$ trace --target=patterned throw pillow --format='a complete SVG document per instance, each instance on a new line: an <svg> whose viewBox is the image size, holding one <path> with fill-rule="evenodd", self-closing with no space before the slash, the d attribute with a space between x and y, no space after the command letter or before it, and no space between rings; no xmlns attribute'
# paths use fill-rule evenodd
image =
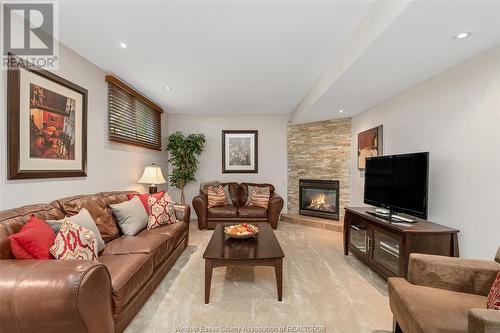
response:
<svg viewBox="0 0 500 333"><path fill-rule="evenodd" d="M86 228L73 223L66 219L63 223L55 239L54 245L50 248L50 253L57 259L63 259L72 260L76 259L81 260L93 260L97 259L98 248L97 247L97 240L93 232Z"/></svg>
<svg viewBox="0 0 500 333"><path fill-rule="evenodd" d="M148 201L149 209L150 213L148 222L147 229L150 230L163 225L174 223L177 221L176 218L174 204L168 201L166 195L158 199L153 196L149 196Z"/></svg>
<svg viewBox="0 0 500 333"><path fill-rule="evenodd" d="M489 309L500 310L500 270L497 274L496 278L490 290L487 301L487 308Z"/></svg>
<svg viewBox="0 0 500 333"><path fill-rule="evenodd" d="M220 186L209 186L207 191L208 195L208 208L227 205L227 201L226 196L224 189L222 185L218 185Z"/></svg>
<svg viewBox="0 0 500 333"><path fill-rule="evenodd" d="M141 201L147 214L149 215L149 211L148 200L149 196L153 196L159 200L162 196L166 196L167 200L173 202L173 201L169 192L162 191L152 194L139 194L131 193L127 194L128 201L129 199L130 201L133 197L138 196Z"/></svg>
<svg viewBox="0 0 500 333"><path fill-rule="evenodd" d="M251 198L250 203L249 205L252 206L259 207L267 209L268 207L269 200L270 196L270 190L268 186L262 187L254 186L253 189Z"/></svg>

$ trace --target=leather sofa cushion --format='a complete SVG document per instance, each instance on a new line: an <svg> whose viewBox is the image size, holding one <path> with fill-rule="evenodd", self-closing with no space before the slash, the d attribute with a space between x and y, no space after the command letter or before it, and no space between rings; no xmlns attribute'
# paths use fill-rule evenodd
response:
<svg viewBox="0 0 500 333"><path fill-rule="evenodd" d="M242 206L238 208L238 217L247 218L266 218L267 216L267 209L259 207L249 206Z"/></svg>
<svg viewBox="0 0 500 333"><path fill-rule="evenodd" d="M116 255L139 254L147 254L151 256L155 267L163 261L170 252L173 247L173 241L169 235L156 234L158 235L152 235L145 237L137 237L137 235L133 237L122 237L115 239L107 244L102 254L105 255Z"/></svg>
<svg viewBox="0 0 500 333"><path fill-rule="evenodd" d="M229 218L227 217L237 217L237 214L238 208L234 206L219 206L217 207L208 208L207 210L208 214L208 217Z"/></svg>
<svg viewBox="0 0 500 333"><path fill-rule="evenodd" d="M173 247L177 247L181 242L184 238L187 232L187 226L183 221L179 221L172 224L165 225L149 230L145 229L138 233L135 237L144 237L161 234L162 235L168 236L168 238L173 238Z"/></svg>
<svg viewBox="0 0 500 333"><path fill-rule="evenodd" d="M76 214L83 208L87 209L94 220L99 230L104 241L108 242L118 237L119 235L119 230L115 219L106 204L102 196L98 195L80 195L57 200L52 203L58 205L67 215L71 216Z"/></svg>
<svg viewBox="0 0 500 333"><path fill-rule="evenodd" d="M230 183L221 183L221 185L226 186L227 184L230 195L231 200L234 206L238 206L239 204L239 195L240 187L238 183L232 182L228 182Z"/></svg>
<svg viewBox="0 0 500 333"><path fill-rule="evenodd" d="M8 238L11 234L17 233L28 220L32 214L39 218L44 220L53 219L60 219L64 217L64 214L61 209L57 206L49 204L39 204L35 205L30 205L8 210L0 211L0 259L14 259L11 249L10 242Z"/></svg>
<svg viewBox="0 0 500 333"><path fill-rule="evenodd" d="M151 235L147 237L121 237L116 239L112 241L107 244L105 249L102 254L105 255L130 254L149 254L153 253L156 249L165 244L168 238L163 235L159 234L157 235Z"/></svg>
<svg viewBox="0 0 500 333"><path fill-rule="evenodd" d="M149 255L145 254L128 254L126 255L103 255L98 258L98 261L105 265L110 273L112 288L113 314L116 314L121 312L128 303L139 291L152 275L154 270L154 264Z"/></svg>
<svg viewBox="0 0 500 333"><path fill-rule="evenodd" d="M410 284L408 281L402 278L390 278L388 284L390 305L391 309L403 330L410 332L428 333L447 332L460 332L467 333L468 328L467 313L471 308L486 308L486 297L478 295L458 292Z"/></svg>

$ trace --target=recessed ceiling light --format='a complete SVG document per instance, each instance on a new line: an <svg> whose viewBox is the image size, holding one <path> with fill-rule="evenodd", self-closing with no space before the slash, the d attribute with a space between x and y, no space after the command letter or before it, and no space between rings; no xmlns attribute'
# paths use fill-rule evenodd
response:
<svg viewBox="0 0 500 333"><path fill-rule="evenodd" d="M343 113L344 111L345 110L341 109L340 108L339 113Z"/></svg>
<svg viewBox="0 0 500 333"><path fill-rule="evenodd" d="M452 38L455 40L461 40L466 38L470 36L473 33L470 31L463 31L457 34Z"/></svg>
<svg viewBox="0 0 500 333"><path fill-rule="evenodd" d="M128 48L128 44L124 42L120 42L120 44L119 44L121 48L126 49Z"/></svg>
<svg viewBox="0 0 500 333"><path fill-rule="evenodd" d="M166 90L170 90L173 89L169 86L166 86L165 88Z"/></svg>

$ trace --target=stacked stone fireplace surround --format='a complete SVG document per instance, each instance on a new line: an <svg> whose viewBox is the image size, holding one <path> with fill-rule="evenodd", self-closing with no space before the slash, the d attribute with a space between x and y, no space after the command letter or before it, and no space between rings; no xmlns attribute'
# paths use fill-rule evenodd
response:
<svg viewBox="0 0 500 333"><path fill-rule="evenodd" d="M302 124L293 124L289 123L287 135L288 172L287 204L288 211L282 215L282 221L290 222L332 230L341 231L344 214L344 208L350 201L350 177L351 155L351 122L349 118ZM317 179L338 180L340 184L339 209L339 221L299 215L299 179Z"/></svg>

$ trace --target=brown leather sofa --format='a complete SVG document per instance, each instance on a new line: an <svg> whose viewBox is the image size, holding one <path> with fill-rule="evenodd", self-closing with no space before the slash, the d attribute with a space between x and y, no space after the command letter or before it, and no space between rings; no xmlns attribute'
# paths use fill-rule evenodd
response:
<svg viewBox="0 0 500 333"><path fill-rule="evenodd" d="M145 229L133 237L120 237L120 231L108 205L126 201L128 192L106 192L93 195L83 195L57 200L49 204L30 205L0 212L0 332L122 332L138 312L188 244L190 209L188 205L176 204L175 209L179 222L149 230ZM31 214L44 219L60 219L67 215L75 215L82 208L86 208L94 219L106 243L105 249L100 253L97 261L77 260L17 260L13 257L8 236L19 231Z"/></svg>
<svg viewBox="0 0 500 333"><path fill-rule="evenodd" d="M242 183L228 182L230 183L219 183L223 186L227 185L233 205L221 206L217 207L207 208L208 202L207 188L210 183L205 183L200 185L199 195L194 198L192 203L198 219L198 229L214 229L218 223L269 223L273 229L277 228L280 213L284 203L282 198L275 192L275 188L272 184ZM268 209L257 207L245 206L248 196L248 185L255 186L269 186L271 192Z"/></svg>
<svg viewBox="0 0 500 333"><path fill-rule="evenodd" d="M394 317L395 325L395 332L414 333L487 333L500 332L500 311L486 309L487 296L500 268L500 248L496 258L498 262L490 261L464 259L414 253L410 255L408 280L401 278L389 278L388 285L390 307Z"/></svg>

